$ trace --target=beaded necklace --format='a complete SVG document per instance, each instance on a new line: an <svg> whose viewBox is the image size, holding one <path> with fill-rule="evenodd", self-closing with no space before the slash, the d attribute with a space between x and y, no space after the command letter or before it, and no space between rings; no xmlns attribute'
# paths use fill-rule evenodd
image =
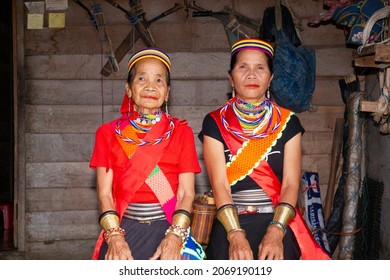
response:
<svg viewBox="0 0 390 280"><path fill-rule="evenodd" d="M237 99L232 102L228 102L220 111L222 124L224 125L225 129L237 137L244 140L265 138L273 133L281 124L281 114L279 108L272 102L268 98L259 104L254 104L246 103ZM226 112L230 105L242 127L242 131L239 129L235 129L230 126L226 118Z"/></svg>
<svg viewBox="0 0 390 280"><path fill-rule="evenodd" d="M270 112L268 109L268 102L263 101L259 103L253 104L245 102L239 99L232 103L232 108L236 115L238 120L239 120L240 124L244 131L248 134L252 134L253 130L264 125L268 120Z"/></svg>
<svg viewBox="0 0 390 280"><path fill-rule="evenodd" d="M129 117L130 115L129 113L127 119L128 120L130 125L129 127L127 124L123 131L121 129L121 125L126 119L120 118L116 123L115 128L115 132L118 138L127 143L136 145L140 146L149 145L156 145L170 138L170 137L175 126L173 119L169 117L169 127L165 133L161 136L151 141L146 141L138 137L136 133L145 133L149 131L155 124L161 120L162 112L160 109L156 114L153 114L151 118L150 115L142 115L134 110L135 114L131 114L133 118ZM136 119L134 120L134 116ZM144 123L141 122L144 121Z"/></svg>
<svg viewBox="0 0 390 280"><path fill-rule="evenodd" d="M138 112L137 113L136 119L130 118L129 113L128 115L128 119L130 123L138 133L145 133L151 129L153 125L160 121L162 113L161 109L159 109L156 113L152 114L142 114Z"/></svg>

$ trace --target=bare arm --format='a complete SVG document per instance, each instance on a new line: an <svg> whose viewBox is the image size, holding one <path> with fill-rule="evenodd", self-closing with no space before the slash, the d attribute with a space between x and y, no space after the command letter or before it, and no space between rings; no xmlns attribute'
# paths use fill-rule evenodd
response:
<svg viewBox="0 0 390 280"><path fill-rule="evenodd" d="M192 204L195 197L195 174L193 173L187 172L189 173L183 173L179 174L179 184L177 192L177 202L176 209L183 209L191 213L192 209Z"/></svg>
<svg viewBox="0 0 390 280"><path fill-rule="evenodd" d="M208 136L204 136L203 149L204 159L207 172L210 180L217 209L226 204L232 204L233 202L226 172L226 166L224 152L224 147L222 143L217 140L212 138Z"/></svg>
<svg viewBox="0 0 390 280"><path fill-rule="evenodd" d="M291 139L285 144L285 150L283 166L283 179L280 198L280 202L285 202L295 206L297 202L299 190L301 174L302 155L301 154L301 134L299 133Z"/></svg>
<svg viewBox="0 0 390 280"><path fill-rule="evenodd" d="M295 206L297 202L300 183L301 169L301 132L288 141L285 145L283 165L283 179L281 189L280 202L285 202ZM283 244L282 242L284 235L280 228L273 226L272 227L268 227L267 232L262 241L259 247L259 259L283 259Z"/></svg>
<svg viewBox="0 0 390 280"><path fill-rule="evenodd" d="M97 189L99 204L99 209L101 213L102 213L108 210L115 210L115 208L112 193L113 169L109 169L106 173L106 168L104 167L97 167L96 171L97 179Z"/></svg>
<svg viewBox="0 0 390 280"><path fill-rule="evenodd" d="M192 210L192 204L195 197L195 174L190 172L179 174L179 183L177 193L177 200L176 209L182 209L188 211L190 214ZM152 260L156 260L160 258L162 260L180 260L181 238L176 235L172 234L168 234L161 242L159 246L156 251L150 259Z"/></svg>
<svg viewBox="0 0 390 280"><path fill-rule="evenodd" d="M99 205L99 209L101 213L102 213L108 210L115 210L114 200L112 194L113 170L109 169L106 173L106 167L97 167L96 174L97 172L97 186ZM118 260L124 260L133 259L130 249L123 236L118 235L114 235L108 238L108 249L106 254L105 259Z"/></svg>
<svg viewBox="0 0 390 280"><path fill-rule="evenodd" d="M217 140L207 136L204 136L203 149L205 163L207 172L212 186L213 194L216 204L217 209L226 204L233 204L230 188L226 172L226 165L223 144ZM253 254L244 233L240 231L231 233L228 237L229 245L229 259L236 260L253 259Z"/></svg>

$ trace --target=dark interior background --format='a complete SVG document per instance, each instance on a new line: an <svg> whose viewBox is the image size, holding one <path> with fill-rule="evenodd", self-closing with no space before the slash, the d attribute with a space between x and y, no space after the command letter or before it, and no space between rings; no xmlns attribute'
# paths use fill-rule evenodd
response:
<svg viewBox="0 0 390 280"><path fill-rule="evenodd" d="M13 202L13 136L13 92L12 69L12 56L13 52L12 45L12 1L7 0L5 1L0 1L0 72L0 126L0 202Z"/></svg>

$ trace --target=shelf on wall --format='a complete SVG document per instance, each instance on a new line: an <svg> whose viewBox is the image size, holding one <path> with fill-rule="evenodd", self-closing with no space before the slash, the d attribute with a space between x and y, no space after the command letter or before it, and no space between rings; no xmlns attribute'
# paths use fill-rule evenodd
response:
<svg viewBox="0 0 390 280"><path fill-rule="evenodd" d="M359 67L385 68L390 67L390 45L384 44L376 44L368 46L362 48L359 53L356 50L354 53L354 66Z"/></svg>
<svg viewBox="0 0 390 280"><path fill-rule="evenodd" d="M376 44L361 48L358 54L357 50L353 53L354 59L354 67L363 67L382 68L382 69L390 67L390 45L380 44ZM364 100L360 102L360 112L369 112L373 113L378 111L378 101L368 101Z"/></svg>

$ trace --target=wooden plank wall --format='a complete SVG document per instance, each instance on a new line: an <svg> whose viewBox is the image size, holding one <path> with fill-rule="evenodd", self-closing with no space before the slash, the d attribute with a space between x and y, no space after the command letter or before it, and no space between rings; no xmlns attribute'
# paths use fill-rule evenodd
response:
<svg viewBox="0 0 390 280"><path fill-rule="evenodd" d="M98 72L105 63L98 37L82 9L71 0L66 14L66 28L60 29L25 30L26 118L25 138L26 146L26 212L24 217L26 225L26 247L27 257L33 259L89 259L99 230L94 172L87 167L94 143L94 133L99 125L118 116L119 105L123 96L128 54L120 64L121 72L103 79ZM193 18L184 9L152 24L150 29L158 46L167 51L173 60L172 87L169 111L172 115L188 120L194 131L200 160L203 166L200 141L196 140L204 115L224 102L230 89L227 79L229 59L229 48L227 39L220 22L212 18ZM300 33L302 42L316 50L317 60L317 82L313 102L319 108L315 111L298 114L306 130L303 140L303 167L305 171L317 165L324 198L329 174L330 157L335 119L343 116L344 107L337 81L352 72L351 50L345 48L343 32L331 24L312 29L306 26L308 16L322 11L322 1L302 0L292 0L288 2L301 19L304 28ZM245 0L203 1L195 2L208 9L218 11L225 5L234 5L237 11L256 19L260 19L269 1ZM113 44L117 46L132 28L121 11L103 1L102 6ZM147 18L151 18L174 5L174 0L151 1L143 0ZM202 192L209 187L207 173L197 175L197 191ZM140 41L135 44L135 50L143 46ZM127 1L120 0L120 4L127 8Z"/></svg>

